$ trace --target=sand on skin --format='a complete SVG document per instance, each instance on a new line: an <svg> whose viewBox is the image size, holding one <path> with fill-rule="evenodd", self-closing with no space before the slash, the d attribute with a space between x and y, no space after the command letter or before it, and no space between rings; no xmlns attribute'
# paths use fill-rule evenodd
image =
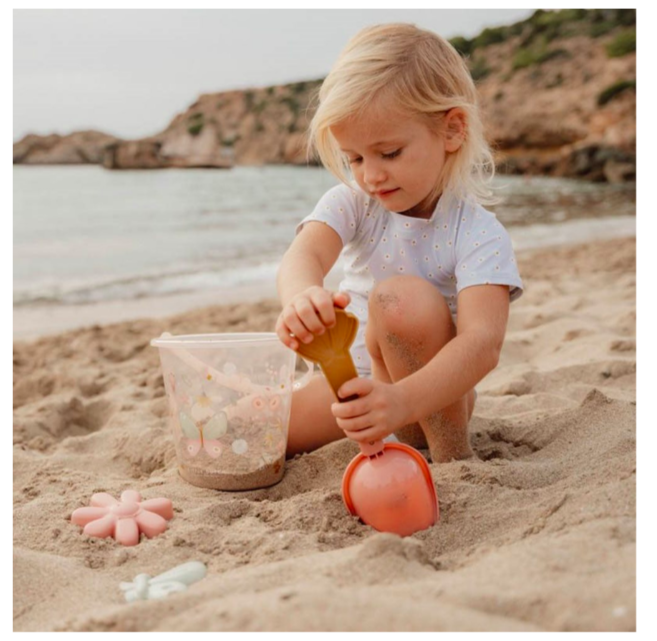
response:
<svg viewBox="0 0 657 641"><path fill-rule="evenodd" d="M347 514L340 495L341 474L358 447L345 439L287 462L283 481L267 489L230 493L196 488L179 479L167 422L167 405L156 351L148 342L163 331L178 333L272 331L279 308L275 301L207 308L167 319L134 321L79 330L14 345L14 630L634 630L636 625L635 388L635 242L634 238L549 250L518 256L527 292L512 307L507 338L498 368L482 381L470 431L477 459L430 466L442 506L440 525L405 539L375 532ZM128 549L111 540L88 539L69 520L74 509L87 504L93 492L107 491L116 496L129 487L139 490L144 498L171 497L175 514L166 533ZM185 592L159 601L125 604L118 584L144 572L154 575L192 559L208 564L208 576Z"/></svg>

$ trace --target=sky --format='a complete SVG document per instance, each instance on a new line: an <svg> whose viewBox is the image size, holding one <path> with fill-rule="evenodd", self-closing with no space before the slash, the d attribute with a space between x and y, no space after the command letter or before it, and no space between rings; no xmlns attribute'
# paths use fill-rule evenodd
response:
<svg viewBox="0 0 657 641"><path fill-rule="evenodd" d="M285 9L189 9L90 9L14 9L13 38L14 142L28 133L47 134L93 129L127 139L151 135L163 130L176 114L186 110L200 94L323 78L348 40L364 26L387 22L410 22L449 38L458 35L472 37L486 27L500 26L521 20L532 14L534 9L412 9L315 10Z"/></svg>

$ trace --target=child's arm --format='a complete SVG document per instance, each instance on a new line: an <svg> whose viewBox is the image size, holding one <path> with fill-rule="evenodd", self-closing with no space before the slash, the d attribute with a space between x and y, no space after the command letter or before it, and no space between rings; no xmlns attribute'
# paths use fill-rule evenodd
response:
<svg viewBox="0 0 657 641"><path fill-rule="evenodd" d="M342 249L342 242L338 234L326 224L318 222L310 222L305 224L284 255L277 273L277 289L281 302L284 308L293 297L312 286L322 286L324 278L335 263Z"/></svg>
<svg viewBox="0 0 657 641"><path fill-rule="evenodd" d="M509 291L507 286L485 285L469 287L461 291L458 300L457 335L438 352L425 366L397 383L406 400L406 404L410 411L408 422L416 422L454 403L469 391L497 366L505 335L509 311Z"/></svg>
<svg viewBox="0 0 657 641"><path fill-rule="evenodd" d="M343 247L341 237L329 226L320 222L310 222L305 224L284 255L277 273L277 289L283 310L276 324L276 331L282 342L294 350L298 345L290 336L290 332L305 342L310 342L314 334L322 333L325 327L335 324L334 303L344 308L350 301L347 293L332 294L323 288L323 280L337 260Z"/></svg>

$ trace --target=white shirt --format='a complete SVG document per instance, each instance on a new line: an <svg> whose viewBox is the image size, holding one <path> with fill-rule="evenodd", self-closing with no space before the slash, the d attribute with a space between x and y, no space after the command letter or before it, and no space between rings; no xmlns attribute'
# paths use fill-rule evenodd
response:
<svg viewBox="0 0 657 641"><path fill-rule="evenodd" d="M366 195L354 181L351 187L341 183L328 190L311 213L298 224L296 232L300 232L305 223L313 221L324 222L338 233L343 243L342 254L345 260L345 273L339 289L350 293L352 301L347 309L359 318L359 330L351 350L359 375L370 376L371 360L365 346L364 336L368 312L368 298L376 283L394 276L407 275L420 276L438 288L448 305L455 323L457 315L457 295L463 289L470 286L487 284L508 285L512 302L522 294L523 286L517 267L510 237L493 213L478 205L443 194L429 219L414 218L386 210L380 202Z"/></svg>

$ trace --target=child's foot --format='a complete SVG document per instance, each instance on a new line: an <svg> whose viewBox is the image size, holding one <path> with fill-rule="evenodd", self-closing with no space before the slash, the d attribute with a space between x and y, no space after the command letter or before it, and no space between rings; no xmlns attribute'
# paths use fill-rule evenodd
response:
<svg viewBox="0 0 657 641"><path fill-rule="evenodd" d="M453 460L461 460L473 457L474 453L470 445L467 424L459 425L449 420L442 413L435 413L422 422L425 429L425 436L428 446L432 462L436 463L449 462Z"/></svg>
<svg viewBox="0 0 657 641"><path fill-rule="evenodd" d="M414 423L405 426L396 431L395 434L401 443L406 444L417 449L428 449L428 444L421 427L418 423Z"/></svg>

